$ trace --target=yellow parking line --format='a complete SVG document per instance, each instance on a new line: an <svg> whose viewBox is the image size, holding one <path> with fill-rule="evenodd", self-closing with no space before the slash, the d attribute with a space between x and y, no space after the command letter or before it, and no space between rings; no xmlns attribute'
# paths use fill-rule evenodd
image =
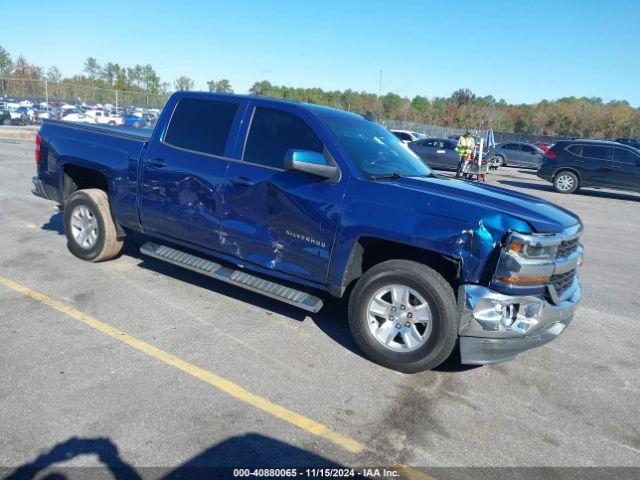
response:
<svg viewBox="0 0 640 480"><path fill-rule="evenodd" d="M332 430L323 424L319 423L279 405L265 398L255 394L228 380L136 338L89 315L64 304L30 288L0 276L0 284L29 297L77 320L94 329L102 332L152 357L176 368L215 387L237 399L289 423L311 434L321 437L350 452L356 454L362 453L365 449L364 445L350 438Z"/></svg>
<svg viewBox="0 0 640 480"><path fill-rule="evenodd" d="M265 398L255 394L224 378L153 346L72 307L51 298L46 295L8 279L0 276L0 284L33 299L73 318L96 330L100 331L152 357L176 368L215 387L237 399L285 421L307 432L325 439L349 452L356 454L363 453L366 448L363 444L332 430L323 424L319 423L279 405ZM402 464L395 467L403 477L412 480L435 480L434 477L411 467Z"/></svg>

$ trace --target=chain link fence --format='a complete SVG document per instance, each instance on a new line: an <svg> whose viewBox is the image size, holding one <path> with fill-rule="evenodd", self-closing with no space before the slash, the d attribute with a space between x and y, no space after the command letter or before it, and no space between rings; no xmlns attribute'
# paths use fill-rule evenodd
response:
<svg viewBox="0 0 640 480"><path fill-rule="evenodd" d="M10 78L0 78L0 96L6 99L23 100L27 99L33 102L62 102L72 104L82 103L91 104L108 104L125 107L132 106L139 107L162 108L168 99L168 94L154 94L142 91L128 91L73 84L65 82L51 82L40 80L33 80Z"/></svg>
<svg viewBox="0 0 640 480"><path fill-rule="evenodd" d="M429 137L446 138L451 136L464 134L467 130L450 127L446 127L434 125L422 124L415 122L389 120L381 122L389 129L397 129L414 131L425 134ZM518 141L532 143L538 142L553 143L566 137L507 132L498 131L494 131L494 139L496 144L508 141ZM487 139L488 130L471 130L472 134L478 137Z"/></svg>

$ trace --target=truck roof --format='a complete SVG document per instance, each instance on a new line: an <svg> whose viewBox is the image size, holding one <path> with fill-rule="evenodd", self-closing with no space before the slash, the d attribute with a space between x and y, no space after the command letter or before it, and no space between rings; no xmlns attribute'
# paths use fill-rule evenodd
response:
<svg viewBox="0 0 640 480"><path fill-rule="evenodd" d="M174 95L187 96L192 96L189 94L197 94L198 97L204 97L235 99L256 100L266 101L273 104L292 105L305 109L316 114L334 114L362 118L362 116L357 114L338 109L333 108L309 103L283 99L253 95L243 94L221 93L216 93L200 91L181 91L173 93Z"/></svg>

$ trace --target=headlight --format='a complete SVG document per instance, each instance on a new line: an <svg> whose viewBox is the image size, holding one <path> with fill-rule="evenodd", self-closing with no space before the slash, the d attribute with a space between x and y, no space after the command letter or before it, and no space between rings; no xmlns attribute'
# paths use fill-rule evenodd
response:
<svg viewBox="0 0 640 480"><path fill-rule="evenodd" d="M507 245L507 249L510 253L524 257L526 259L555 259L557 254L558 249L557 245L538 245L529 243L530 241L520 237L512 237Z"/></svg>
<svg viewBox="0 0 640 480"><path fill-rule="evenodd" d="M550 240L546 237L513 233L509 238L501 253L494 277L495 281L513 287L542 287L548 283L555 269L554 263L558 249L558 240Z"/></svg>

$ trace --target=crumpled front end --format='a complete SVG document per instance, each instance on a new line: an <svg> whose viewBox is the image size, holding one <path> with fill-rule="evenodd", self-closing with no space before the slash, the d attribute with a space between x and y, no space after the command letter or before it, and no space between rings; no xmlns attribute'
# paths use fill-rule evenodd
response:
<svg viewBox="0 0 640 480"><path fill-rule="evenodd" d="M577 225L557 234L544 235L536 234L511 233L500 250L499 257L488 286L468 283L460 286L458 298L460 315L459 329L461 358L463 363L472 364L496 363L512 359L520 352L549 342L557 337L571 322L581 295L578 277L578 266L582 263L583 249L578 240L583 226Z"/></svg>

